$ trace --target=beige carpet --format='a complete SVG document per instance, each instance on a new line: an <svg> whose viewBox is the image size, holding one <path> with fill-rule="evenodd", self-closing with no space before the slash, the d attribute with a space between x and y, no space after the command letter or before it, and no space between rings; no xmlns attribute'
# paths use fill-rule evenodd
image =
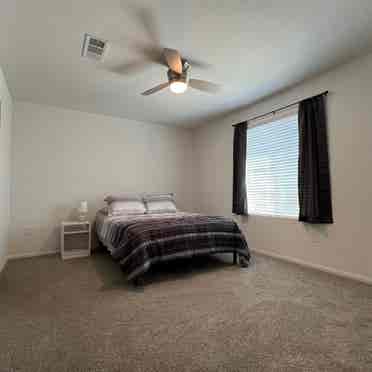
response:
<svg viewBox="0 0 372 372"><path fill-rule="evenodd" d="M247 270L214 260L206 260L181 262L174 268L167 267L148 276L144 286L136 289L126 284L118 267L107 255L99 254L89 258L63 262L56 256L11 261L0 275L0 372L69 371L151 372L184 371L336 371L372 371L372 287L258 256Z"/></svg>

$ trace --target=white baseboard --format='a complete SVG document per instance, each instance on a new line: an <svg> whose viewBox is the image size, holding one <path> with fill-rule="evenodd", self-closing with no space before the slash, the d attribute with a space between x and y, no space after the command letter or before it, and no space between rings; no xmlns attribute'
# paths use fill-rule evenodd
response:
<svg viewBox="0 0 372 372"><path fill-rule="evenodd" d="M285 261L300 265L301 266L310 268L331 274L341 277L349 279L367 284L372 285L372 277L369 277L361 275L343 271L326 266L316 264L307 262L296 258L266 251L263 250L251 249L253 252Z"/></svg>
<svg viewBox="0 0 372 372"><path fill-rule="evenodd" d="M59 250L54 250L52 251L33 252L15 253L9 254L7 257L8 260L18 259L23 258L27 258L46 255L51 255L59 253Z"/></svg>
<svg viewBox="0 0 372 372"><path fill-rule="evenodd" d="M316 264L307 262L300 259L263 250L251 249L251 251L260 254L278 259L296 264L301 266L310 268L345 278L364 283L372 286L372 278L370 277L343 271L326 266ZM58 249L53 251L39 252L17 253L12 254L8 255L5 259L0 262L0 272L2 271L6 264L8 260L33 257L45 255L50 255L59 253Z"/></svg>

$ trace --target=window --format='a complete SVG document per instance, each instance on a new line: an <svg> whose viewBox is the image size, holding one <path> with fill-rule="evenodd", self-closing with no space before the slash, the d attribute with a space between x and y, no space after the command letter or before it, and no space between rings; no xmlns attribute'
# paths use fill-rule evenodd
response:
<svg viewBox="0 0 372 372"><path fill-rule="evenodd" d="M250 127L247 131L247 185L248 213L255 215L263 215L287 217L298 217L299 212L298 197L298 150L299 144L298 121L297 114L277 119Z"/></svg>

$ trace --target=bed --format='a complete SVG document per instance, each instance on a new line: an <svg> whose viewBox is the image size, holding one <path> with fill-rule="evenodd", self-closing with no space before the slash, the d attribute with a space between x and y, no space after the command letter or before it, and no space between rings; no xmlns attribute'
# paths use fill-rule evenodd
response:
<svg viewBox="0 0 372 372"><path fill-rule="evenodd" d="M161 261L168 261L178 258L192 257L198 255L222 253L232 253L236 264L238 257L243 266L249 262L250 255L247 243L237 224L232 220L224 217L208 216L199 214L182 212L153 214L109 216L104 209L98 212L96 218L96 232L101 243L107 248L111 255L120 265L128 280L135 282L153 265Z"/></svg>

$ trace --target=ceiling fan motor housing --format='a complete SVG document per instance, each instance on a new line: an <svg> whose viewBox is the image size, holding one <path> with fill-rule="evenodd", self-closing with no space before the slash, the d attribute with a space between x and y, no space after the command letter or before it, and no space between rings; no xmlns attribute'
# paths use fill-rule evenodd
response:
<svg viewBox="0 0 372 372"><path fill-rule="evenodd" d="M178 74L178 73L170 69L169 68L167 73L169 82L170 83L175 82L175 81L179 82L183 82L187 84L188 84L189 80L189 72L190 66L188 62L186 61L182 61L183 63L183 70L182 74Z"/></svg>

